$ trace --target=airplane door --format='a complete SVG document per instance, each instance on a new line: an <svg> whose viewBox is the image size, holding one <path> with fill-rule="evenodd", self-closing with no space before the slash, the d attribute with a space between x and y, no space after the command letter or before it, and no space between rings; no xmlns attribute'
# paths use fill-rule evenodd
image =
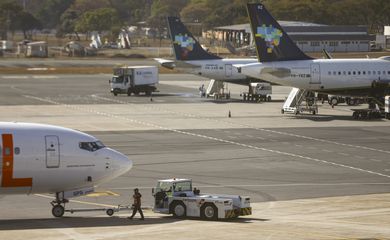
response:
<svg viewBox="0 0 390 240"><path fill-rule="evenodd" d="M232 68L233 70L232 64L226 64L225 67L225 76L227 77L231 77L232 75Z"/></svg>
<svg viewBox="0 0 390 240"><path fill-rule="evenodd" d="M59 140L58 136L50 135L52 136L45 136L46 158L46 164L47 168L58 168L60 164L60 157Z"/></svg>
<svg viewBox="0 0 390 240"><path fill-rule="evenodd" d="M320 65L318 64L311 64L311 79L310 84L321 84L320 73Z"/></svg>

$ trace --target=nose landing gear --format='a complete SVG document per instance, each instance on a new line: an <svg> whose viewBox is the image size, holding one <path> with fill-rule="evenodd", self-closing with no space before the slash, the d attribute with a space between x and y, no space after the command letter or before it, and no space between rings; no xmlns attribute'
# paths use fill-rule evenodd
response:
<svg viewBox="0 0 390 240"><path fill-rule="evenodd" d="M63 216L65 212L65 204L69 202L70 201L62 197L60 197L60 193L56 193L56 199L51 202L52 207L53 206L52 210L52 214L53 216L58 218Z"/></svg>

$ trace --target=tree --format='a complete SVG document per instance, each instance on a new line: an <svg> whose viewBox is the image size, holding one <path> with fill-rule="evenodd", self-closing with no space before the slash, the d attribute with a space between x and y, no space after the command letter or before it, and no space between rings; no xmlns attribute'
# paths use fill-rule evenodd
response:
<svg viewBox="0 0 390 240"><path fill-rule="evenodd" d="M75 26L80 14L76 11L71 9L66 10L61 16L60 20L60 24L57 28L57 37L62 37L66 34L76 33L75 34L78 41L80 40L78 33L75 29Z"/></svg>
<svg viewBox="0 0 390 240"><path fill-rule="evenodd" d="M42 25L41 22L30 13L25 11L21 11L16 17L15 26L15 28L23 31L24 37L26 39L32 39L32 30L37 30L42 29Z"/></svg>
<svg viewBox="0 0 390 240"><path fill-rule="evenodd" d="M77 21L75 25L75 31L80 32L100 31L110 30L114 27L120 25L121 25L115 9L111 8L101 8L94 10L85 12Z"/></svg>
<svg viewBox="0 0 390 240"><path fill-rule="evenodd" d="M10 30L14 31L17 27L17 23L16 21L17 17L22 11L22 7L18 4L14 2L10 1L8 1L0 3L0 28L1 38L6 40L8 39L7 32Z"/></svg>
<svg viewBox="0 0 390 240"><path fill-rule="evenodd" d="M34 1L36 5L41 6L36 10L36 14L35 14L42 24L44 28L49 28L51 29L57 27L60 23L60 18L65 11L73 4L74 0L40 0L38 1Z"/></svg>

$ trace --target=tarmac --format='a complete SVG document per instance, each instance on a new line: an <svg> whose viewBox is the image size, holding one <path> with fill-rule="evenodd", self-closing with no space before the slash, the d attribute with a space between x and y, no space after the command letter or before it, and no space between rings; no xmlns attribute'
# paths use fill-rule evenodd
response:
<svg viewBox="0 0 390 240"><path fill-rule="evenodd" d="M318 115L303 114L299 115L281 114L280 110L290 88L277 86L273 87L273 102L247 103L241 101L239 93L247 89L243 86L228 84L233 99L217 101L200 97L198 91L200 85L209 83L206 79L186 74L160 74L159 92L150 97L122 95L115 97L109 93L108 75L47 75L0 75L0 120L34 122L59 125L87 132L101 139L106 145L124 153L135 162L134 167L130 172L97 188L97 194L74 199L68 204L69 208L114 206L118 204L129 204L129 195L136 186L141 189L146 218L145 222L125 219L129 213L122 211L110 218L101 212L67 214L63 219L54 219L50 212L50 195L4 196L0 199L0 239L109 239L159 239L163 238L182 239L239 238L244 239L390 239L390 204L389 200L390 175L389 144L390 140L390 121L384 119L365 121L352 120L350 107L343 105L332 108L326 104L320 104ZM149 209L153 202L151 191L157 180L172 177L192 178L195 185L205 192L250 195L254 215L233 220L212 222L195 219L180 220L152 213Z"/></svg>

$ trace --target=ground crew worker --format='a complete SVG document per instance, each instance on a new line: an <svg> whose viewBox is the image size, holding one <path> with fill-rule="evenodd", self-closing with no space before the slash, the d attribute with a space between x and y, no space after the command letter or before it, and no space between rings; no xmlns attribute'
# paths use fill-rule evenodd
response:
<svg viewBox="0 0 390 240"><path fill-rule="evenodd" d="M139 214L140 212L141 218L140 220L144 220L144 216L141 207L141 199L142 195L139 193L139 189L137 188L135 188L134 190L133 201L134 199L133 208L133 212L129 219L133 219L133 218L138 210Z"/></svg>

